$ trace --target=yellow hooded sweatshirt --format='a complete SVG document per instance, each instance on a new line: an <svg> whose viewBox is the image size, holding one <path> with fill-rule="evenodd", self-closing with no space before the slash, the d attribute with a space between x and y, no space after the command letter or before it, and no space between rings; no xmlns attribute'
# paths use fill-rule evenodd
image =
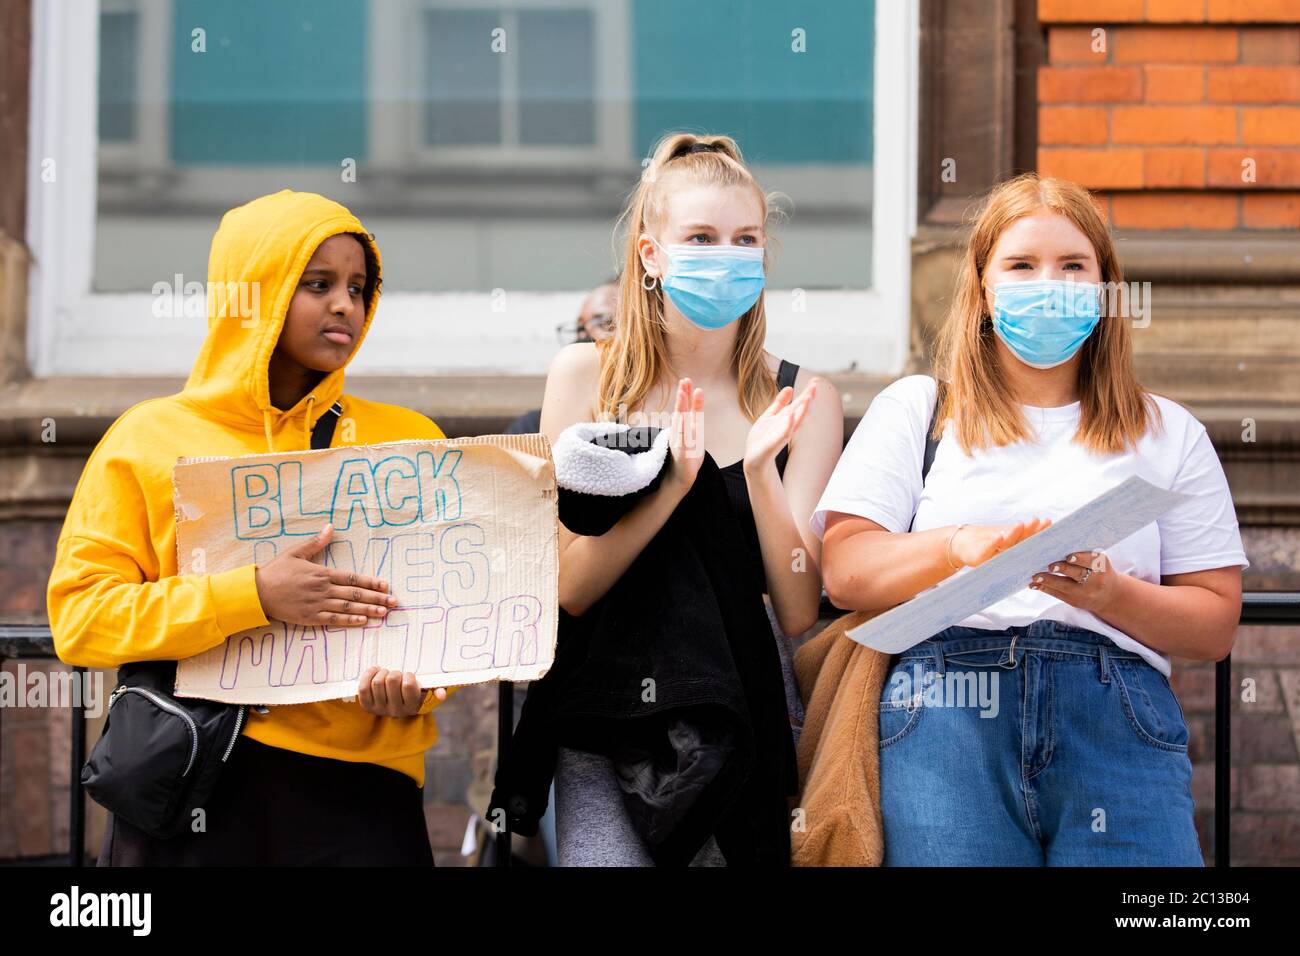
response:
<svg viewBox="0 0 1300 956"><path fill-rule="evenodd" d="M289 410L274 408L269 393L268 365L304 269L321 242L340 233L367 233L359 220L339 204L315 194L282 190L226 212L213 240L209 260L208 335L182 392L141 402L126 411L104 434L80 477L61 532L47 594L48 615L59 658L72 665L111 668L133 661L186 658L217 646L230 634L268 623L259 600L253 564L216 574L178 574L171 470L181 456L230 456L309 449L312 426L337 401L343 411L331 445L358 444L445 437L433 422L412 410L344 395L344 369L333 371ZM395 718L370 715L355 700L271 707L265 716L250 708L244 734L267 745L328 758L376 763L407 774L423 786L425 752L437 739L431 692L419 717ZM231 282L245 283L242 301L258 308L220 307ZM378 295L376 288L352 354L360 347L372 323Z"/></svg>

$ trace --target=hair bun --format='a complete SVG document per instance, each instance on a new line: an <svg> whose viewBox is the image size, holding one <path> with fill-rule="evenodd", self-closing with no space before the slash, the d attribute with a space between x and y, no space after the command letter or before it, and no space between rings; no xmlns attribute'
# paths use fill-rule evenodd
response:
<svg viewBox="0 0 1300 956"><path fill-rule="evenodd" d="M727 153L721 145L700 140L684 140L675 147L665 161L671 161L689 155L699 153Z"/></svg>

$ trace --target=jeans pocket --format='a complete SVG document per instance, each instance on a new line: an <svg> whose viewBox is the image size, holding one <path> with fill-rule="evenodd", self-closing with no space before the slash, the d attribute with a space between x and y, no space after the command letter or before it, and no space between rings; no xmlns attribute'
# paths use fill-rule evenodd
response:
<svg viewBox="0 0 1300 956"><path fill-rule="evenodd" d="M1119 691L1125 717L1136 735L1142 742L1162 750L1186 753L1188 746L1189 733L1181 707L1167 679L1152 666L1141 660L1110 658L1110 671Z"/></svg>
<svg viewBox="0 0 1300 956"><path fill-rule="evenodd" d="M884 701L879 704L879 748L883 750L897 742L912 732L918 723L924 708L920 701L909 700L904 702Z"/></svg>

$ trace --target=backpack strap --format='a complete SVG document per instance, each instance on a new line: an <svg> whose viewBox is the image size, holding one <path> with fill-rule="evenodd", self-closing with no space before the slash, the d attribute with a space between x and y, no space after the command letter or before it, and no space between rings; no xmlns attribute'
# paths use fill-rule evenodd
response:
<svg viewBox="0 0 1300 956"><path fill-rule="evenodd" d="M311 437L311 449L326 449L330 447L337 422L341 416L343 408L340 402L335 402L318 420L313 427Z"/></svg>
<svg viewBox="0 0 1300 956"><path fill-rule="evenodd" d="M936 400L926 432L926 442L923 456L921 474L923 487L934 459L939 439L932 436L942 400L942 392L943 386L941 382L936 382Z"/></svg>
<svg viewBox="0 0 1300 956"><path fill-rule="evenodd" d="M935 456L939 439L932 437L943 395L943 382L936 378L936 395L935 402L925 436L925 444L922 461L921 471L922 491ZM915 513L908 530L911 531L915 521Z"/></svg>

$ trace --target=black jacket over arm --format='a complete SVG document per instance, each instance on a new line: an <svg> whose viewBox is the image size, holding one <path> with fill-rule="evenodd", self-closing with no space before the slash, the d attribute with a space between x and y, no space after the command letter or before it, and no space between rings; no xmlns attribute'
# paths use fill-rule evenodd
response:
<svg viewBox="0 0 1300 956"><path fill-rule="evenodd" d="M657 865L686 865L712 834L729 865L789 864L789 797L797 791L797 773L778 653L762 595L762 578L715 462L707 454L692 488L662 528L608 593L580 618L560 612L557 658L550 672L530 686L507 761L499 768L490 809L505 808L515 832L534 834L546 805L559 745L609 756L613 760L630 817ZM583 423L566 430L555 446L560 518L568 529L582 535L602 535L642 497L654 491L667 465L667 433L609 423Z"/></svg>

